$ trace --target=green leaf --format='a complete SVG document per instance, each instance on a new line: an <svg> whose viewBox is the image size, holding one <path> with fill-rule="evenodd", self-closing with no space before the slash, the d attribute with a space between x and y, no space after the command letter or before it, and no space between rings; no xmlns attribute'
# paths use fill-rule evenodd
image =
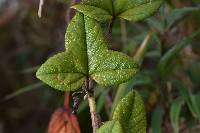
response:
<svg viewBox="0 0 200 133"><path fill-rule="evenodd" d="M167 52L160 60L158 65L158 69L161 75L167 74L166 73L170 70L167 68L171 68L169 66L171 62L179 53L179 52L192 42L192 40L200 34L200 29L198 29L198 30L187 37L182 41L179 43L175 45L168 51Z"/></svg>
<svg viewBox="0 0 200 133"><path fill-rule="evenodd" d="M173 129L175 133L178 133L179 131L179 119L181 111L182 106L185 102L183 98L181 97L179 97L173 101L171 106L170 109L170 118Z"/></svg>
<svg viewBox="0 0 200 133"><path fill-rule="evenodd" d="M182 96L186 102L189 109L192 115L196 118L200 119L200 106L199 102L200 98L200 94L191 94L191 93L184 83L183 83L180 81L175 81L173 82L175 86L179 91Z"/></svg>
<svg viewBox="0 0 200 133"><path fill-rule="evenodd" d="M72 57L69 53L65 52L64 52L56 55L47 60L39 69L36 74L37 78L38 78L46 83L52 87L63 91L67 90L68 91L72 91L77 89L81 87L83 83L85 78L83 74L83 73L75 68L74 61L73 63Z"/></svg>
<svg viewBox="0 0 200 133"><path fill-rule="evenodd" d="M97 131L97 133L123 133L123 131L120 123L118 122L120 121L111 120L113 121L109 121L103 124Z"/></svg>
<svg viewBox="0 0 200 133"><path fill-rule="evenodd" d="M67 48L69 52L73 53L74 58L76 59L76 63L80 66L82 66L78 68L83 68L85 73L85 68L87 68L87 75L92 77L97 83L104 85L110 85L119 84L124 82L130 79L136 73L138 69L138 65L137 64L133 59L122 53L110 50L107 49L107 43L105 40L101 27L95 20L78 13L72 21L69 26L66 35L67 39L66 48Z"/></svg>
<svg viewBox="0 0 200 133"><path fill-rule="evenodd" d="M105 89L107 90L103 90L103 91L99 97L97 103L97 112L100 113L103 108L104 106L105 108L106 99L105 101L107 94L108 96L109 89Z"/></svg>
<svg viewBox="0 0 200 133"><path fill-rule="evenodd" d="M99 8L94 6L79 4L71 7L82 13L92 18L97 20L98 21L102 22L111 21L112 19L112 15L107 11L101 8Z"/></svg>
<svg viewBox="0 0 200 133"><path fill-rule="evenodd" d="M146 131L146 119L145 108L143 104L143 101L141 97L138 92L134 91L130 91L127 96L120 101L115 110L113 114L113 120L119 120L119 121L121 124L124 132L127 133L137 133L137 132L141 133L145 133Z"/></svg>
<svg viewBox="0 0 200 133"><path fill-rule="evenodd" d="M111 14L113 14L112 0L82 0L82 2L81 3L85 5L88 5L96 7L101 8L107 11Z"/></svg>
<svg viewBox="0 0 200 133"><path fill-rule="evenodd" d="M191 105L193 109L191 110L194 117L199 119L200 121L200 101L199 103L200 99L200 94L194 94L190 96L191 104Z"/></svg>
<svg viewBox="0 0 200 133"><path fill-rule="evenodd" d="M111 21L113 17L112 15L113 13L112 4L112 0L81 0L83 1L79 4L73 6L71 7L82 13L85 15L86 15L101 22Z"/></svg>
<svg viewBox="0 0 200 133"><path fill-rule="evenodd" d="M187 14L194 11L199 11L200 9L200 7L183 7L185 8L181 8L175 9L171 12L169 16L168 15L166 19L167 27L167 28L171 28L176 22L182 18Z"/></svg>
<svg viewBox="0 0 200 133"><path fill-rule="evenodd" d="M115 0L113 4L114 6L114 11L117 16L124 19L136 21L142 20L154 14L161 5L163 1L164 0L139 0L141 1L135 0Z"/></svg>
<svg viewBox="0 0 200 133"><path fill-rule="evenodd" d="M152 85L153 83L151 78L152 78L149 73L146 73L142 71L139 72L141 73L138 73L130 80L129 81L119 85L117 89L117 91L113 101L112 107L111 114L113 114L114 110L115 109L117 105L126 94L129 94L127 93L131 91L130 90L136 86Z"/></svg>
<svg viewBox="0 0 200 133"><path fill-rule="evenodd" d="M162 133L162 124L163 120L164 110L161 106L157 106L155 110L153 112L151 120L152 129L152 133Z"/></svg>
<svg viewBox="0 0 200 133"><path fill-rule="evenodd" d="M98 83L102 85L110 85L119 84L131 79L138 70L138 65L133 59L122 53L110 50L107 49L107 43L105 40L103 32L99 23L98 24L95 20L83 15L82 13L77 13L69 25L66 34L66 52L61 53L51 58L45 63L41 67L38 71L36 75L40 79L49 85L57 89L61 90L74 91L81 87L86 77L90 77L94 79Z"/></svg>
<svg viewBox="0 0 200 133"><path fill-rule="evenodd" d="M102 22L109 21L113 20L112 19L112 18L119 17L124 19L137 21L140 20L144 19L154 14L157 9L159 8L163 1L164 0L149 0L151 1L143 0L140 1L136 0L114 0L116 1L108 0L83 0L81 3L73 6L72 7L85 15Z"/></svg>

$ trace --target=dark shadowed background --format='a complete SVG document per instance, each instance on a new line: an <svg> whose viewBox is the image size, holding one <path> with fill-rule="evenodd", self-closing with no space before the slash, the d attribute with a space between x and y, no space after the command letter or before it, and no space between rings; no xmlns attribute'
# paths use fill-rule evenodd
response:
<svg viewBox="0 0 200 133"><path fill-rule="evenodd" d="M45 133L48 127L48 123L51 115L56 109L63 105L64 93L54 90L36 79L35 74L38 67L51 56L61 51L64 51L64 37L67 25L72 14L70 8L71 0L44 0L44 4L42 12L42 18L38 18L38 12L39 0L0 0L0 133ZM167 0L155 15L141 22L130 22L123 20L117 20L113 28L113 34L109 48L114 50L121 51L131 56L135 54L138 48L149 31L153 32L149 42L148 51L144 59L140 74L134 79L130 80L128 86L123 86L125 90L129 90L133 88L139 90L144 99L148 114L148 131L154 133L158 133L162 132L167 133L173 132L172 122L170 119L170 113L171 105L177 97L181 97L181 92L173 85L173 81L177 80L184 84L192 94L199 94L200 80L200 36L193 38L187 47L180 51L174 52L173 61L169 62L167 73L158 71L157 66L164 55L173 47L181 42L186 37L200 28L200 0ZM99 111L103 120L108 120L117 91L118 86L108 87L97 86L96 89L101 91L96 91L98 113ZM179 118L181 132L187 133L190 132L200 132L200 105L196 105L196 116L192 115L190 108L184 103ZM89 112L85 102L83 102L78 113L81 129L83 133L91 132ZM185 9L180 11L174 12L175 9ZM103 24L102 26L106 29L107 24Z"/></svg>

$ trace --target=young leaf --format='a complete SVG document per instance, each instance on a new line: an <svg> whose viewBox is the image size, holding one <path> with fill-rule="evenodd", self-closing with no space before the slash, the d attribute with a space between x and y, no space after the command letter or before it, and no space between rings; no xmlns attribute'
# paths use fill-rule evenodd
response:
<svg viewBox="0 0 200 133"><path fill-rule="evenodd" d="M39 79L40 79L49 85L57 89L61 90L74 91L81 87L84 82L85 77L90 77L94 79L98 83L104 85L110 85L119 84L128 80L133 77L133 75L137 72L138 68L137 63L133 59L122 53L117 52L113 51L107 49L107 44L103 35L103 32L100 25L94 20L80 13L77 13L69 25L66 34L66 52L61 53L51 58L45 63L41 67L36 74Z"/></svg>
<svg viewBox="0 0 200 133"><path fill-rule="evenodd" d="M124 133L137 133L135 132L145 133L146 131L146 118L145 109L143 104L143 100L142 99L138 92L134 91L131 91L127 96L120 101L115 110L113 114L113 120L119 120L119 121L122 126L122 130L123 128Z"/></svg>
<svg viewBox="0 0 200 133"><path fill-rule="evenodd" d="M178 97L178 98L174 100L171 106L170 111L170 118L174 132L177 133L179 132L179 117L181 110L182 105L185 103L184 99L182 97Z"/></svg>
<svg viewBox="0 0 200 133"><path fill-rule="evenodd" d="M97 130L97 133L123 133L123 131L120 123L118 122L120 121L111 120L113 121L109 121L107 122L103 125Z"/></svg>
<svg viewBox="0 0 200 133"><path fill-rule="evenodd" d="M83 0L81 3L73 6L71 7L86 15L92 18L102 22L109 21L113 18L118 17L128 20L131 20L136 21L144 19L154 14L157 9L159 8L163 1L163 0L140 0L142 1L134 0L113 0L115 1L109 0Z"/></svg>
<svg viewBox="0 0 200 133"><path fill-rule="evenodd" d="M135 0L116 0L113 2L115 15L119 17L127 20L136 21L142 20L154 14L156 10L160 7L163 1L164 0L139 0L141 1Z"/></svg>

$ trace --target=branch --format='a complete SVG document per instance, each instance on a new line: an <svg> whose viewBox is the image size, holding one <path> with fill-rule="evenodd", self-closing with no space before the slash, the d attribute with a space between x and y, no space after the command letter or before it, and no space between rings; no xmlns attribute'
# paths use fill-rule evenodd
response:
<svg viewBox="0 0 200 133"><path fill-rule="evenodd" d="M40 0L38 12L38 17L41 18L42 16L42 9L44 2L44 0Z"/></svg>
<svg viewBox="0 0 200 133"><path fill-rule="evenodd" d="M92 123L93 133L96 133L97 129L101 126L101 122L100 117L96 110L96 106L95 99L93 96L88 96L88 100L89 104L91 117Z"/></svg>
<svg viewBox="0 0 200 133"><path fill-rule="evenodd" d="M93 80L88 78L86 82L85 88L86 86L85 90L88 97L88 99L90 110L91 117L92 123L93 133L96 133L97 129L101 126L101 120L100 116L97 112L96 108L96 104L93 92L93 82L94 82Z"/></svg>

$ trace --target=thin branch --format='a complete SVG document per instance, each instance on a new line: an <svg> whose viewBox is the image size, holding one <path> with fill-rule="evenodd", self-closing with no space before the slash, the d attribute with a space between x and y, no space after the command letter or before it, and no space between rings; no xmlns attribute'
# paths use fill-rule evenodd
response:
<svg viewBox="0 0 200 133"><path fill-rule="evenodd" d="M88 98L89 105L90 109L91 118L92 122L93 133L96 133L97 129L101 126L101 120L100 116L97 112L96 108L96 104L93 92L93 85L94 87L93 82L94 82L93 80L88 78L85 85L86 88L85 88Z"/></svg>
<svg viewBox="0 0 200 133"><path fill-rule="evenodd" d="M44 4L44 0L40 0L38 12L38 17L41 18L42 16L42 8Z"/></svg>
<svg viewBox="0 0 200 133"><path fill-rule="evenodd" d="M92 123L93 133L96 133L97 129L101 126L101 120L99 115L96 110L96 105L94 96L88 96L88 100L89 104L91 117Z"/></svg>

